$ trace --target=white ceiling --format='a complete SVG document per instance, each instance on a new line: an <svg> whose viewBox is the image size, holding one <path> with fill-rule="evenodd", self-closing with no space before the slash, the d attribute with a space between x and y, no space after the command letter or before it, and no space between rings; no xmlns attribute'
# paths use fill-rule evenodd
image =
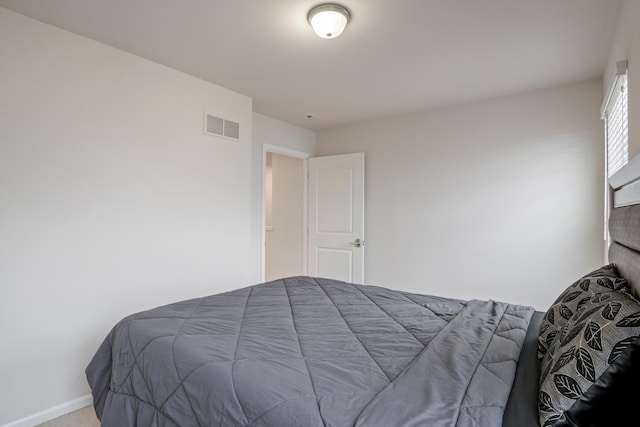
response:
<svg viewBox="0 0 640 427"><path fill-rule="evenodd" d="M185 72L253 98L254 111L313 130L320 130L360 121L436 108L593 78L602 76L622 0L338 0L352 12L352 20L340 38L328 40L318 38L307 24L306 13L321 0L0 0L0 6ZM306 114L313 114L315 119L307 120Z"/></svg>

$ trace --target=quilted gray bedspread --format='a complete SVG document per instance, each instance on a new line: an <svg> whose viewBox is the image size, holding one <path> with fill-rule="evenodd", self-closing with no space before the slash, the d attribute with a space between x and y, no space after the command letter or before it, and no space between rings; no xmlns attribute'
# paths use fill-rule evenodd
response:
<svg viewBox="0 0 640 427"><path fill-rule="evenodd" d="M463 301L401 292L373 286L355 285L332 280L295 277L161 307L127 317L114 327L86 369L97 413L104 427L151 426L312 426L429 426L488 427L501 425L503 412L510 391L518 358L533 308L490 301Z"/></svg>

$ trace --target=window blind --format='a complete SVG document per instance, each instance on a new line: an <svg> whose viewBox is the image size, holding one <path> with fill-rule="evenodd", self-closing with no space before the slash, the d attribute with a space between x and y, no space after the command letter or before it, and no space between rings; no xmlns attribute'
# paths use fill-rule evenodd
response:
<svg viewBox="0 0 640 427"><path fill-rule="evenodd" d="M607 113L605 121L606 125L607 157L607 165L608 177L610 177L628 162L628 97L626 87L626 76L622 76L621 80L621 84L615 100L612 99L613 105Z"/></svg>
<svg viewBox="0 0 640 427"><path fill-rule="evenodd" d="M610 177L628 162L628 101L627 78L627 61L620 61L616 63L616 73L608 92L602 107L602 117L605 121L606 151L607 160L606 158L607 177Z"/></svg>

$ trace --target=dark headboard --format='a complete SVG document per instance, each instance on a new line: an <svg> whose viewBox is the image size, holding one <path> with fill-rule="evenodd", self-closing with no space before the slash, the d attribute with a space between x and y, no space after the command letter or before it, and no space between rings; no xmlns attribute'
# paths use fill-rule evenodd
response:
<svg viewBox="0 0 640 427"><path fill-rule="evenodd" d="M611 244L609 248L609 261L616 264L619 273L629 281L636 297L640 297L640 156L637 156L608 180L613 193L613 205L609 220L609 229L611 240Z"/></svg>

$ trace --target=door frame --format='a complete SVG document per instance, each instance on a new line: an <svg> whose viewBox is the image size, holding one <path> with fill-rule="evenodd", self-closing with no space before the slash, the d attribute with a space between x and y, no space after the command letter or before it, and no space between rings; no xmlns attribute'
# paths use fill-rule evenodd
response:
<svg viewBox="0 0 640 427"><path fill-rule="evenodd" d="M262 171L261 180L262 184L261 225L261 244L260 248L261 260L261 273L260 281L265 282L266 266L266 190L265 186L266 182L266 161L268 152L296 158L303 160L303 179L302 183L303 187L303 239L302 256L303 258L302 271L303 276L307 274L307 255L308 235L307 231L308 225L308 159L314 156L313 154L276 145L263 143L262 146Z"/></svg>

